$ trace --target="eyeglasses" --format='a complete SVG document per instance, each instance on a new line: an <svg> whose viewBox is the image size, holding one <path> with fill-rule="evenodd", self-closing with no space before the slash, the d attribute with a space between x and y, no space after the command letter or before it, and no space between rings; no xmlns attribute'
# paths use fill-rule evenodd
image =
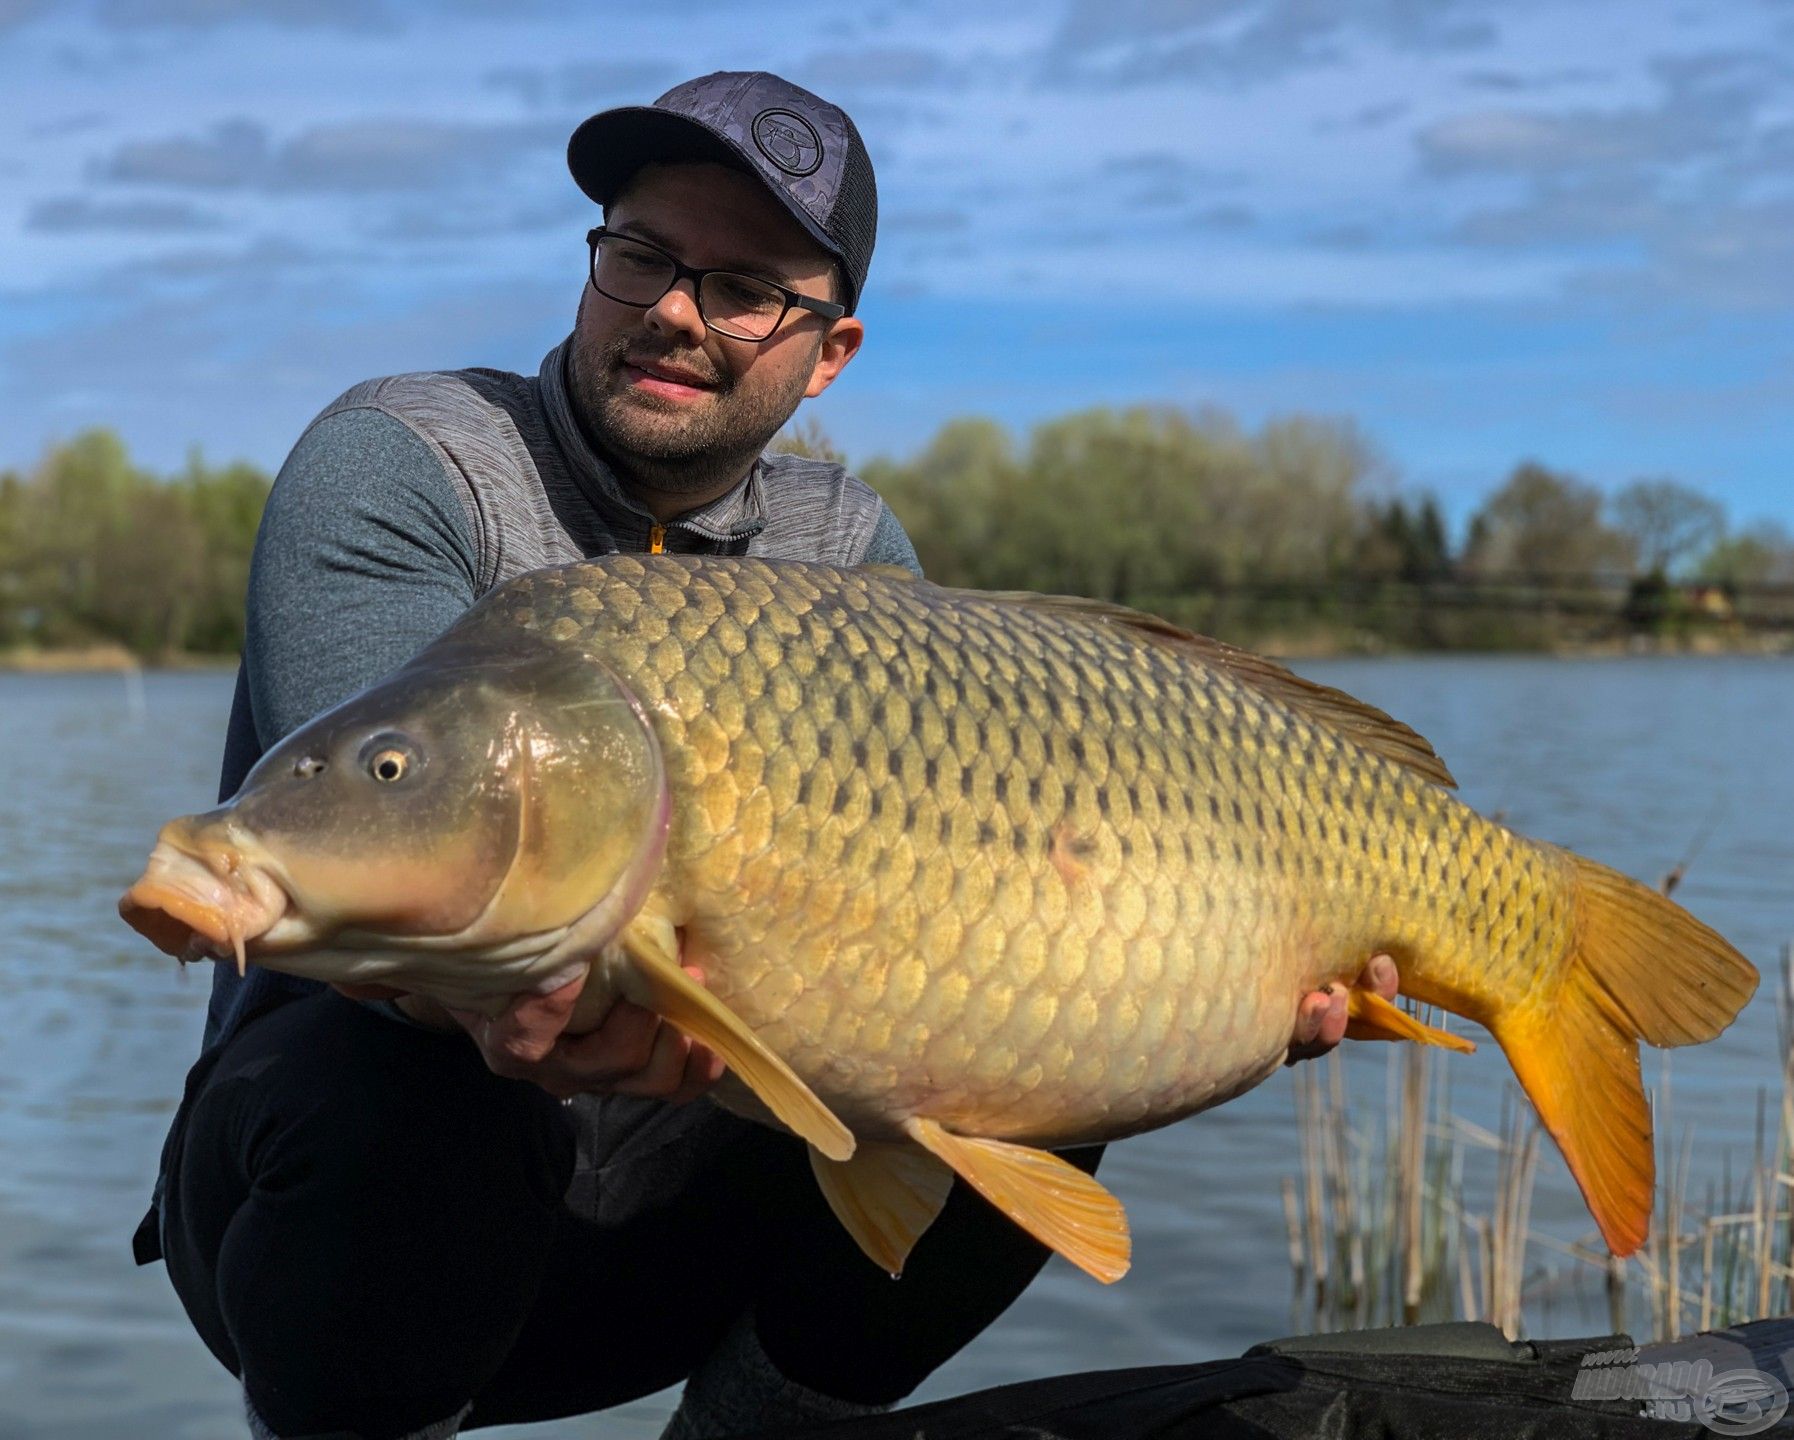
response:
<svg viewBox="0 0 1794 1440"><path fill-rule="evenodd" d="M601 294L620 303L645 308L654 305L682 279L694 280L698 310L706 326L725 336L758 343L771 337L791 309L801 308L833 321L847 313L842 304L807 296L765 279L722 269L699 269L687 266L661 247L599 228L589 231L592 286Z"/></svg>

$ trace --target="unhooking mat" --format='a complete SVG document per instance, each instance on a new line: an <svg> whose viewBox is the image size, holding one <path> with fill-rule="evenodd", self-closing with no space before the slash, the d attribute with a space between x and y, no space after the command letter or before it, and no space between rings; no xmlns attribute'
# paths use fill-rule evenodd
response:
<svg viewBox="0 0 1794 1440"><path fill-rule="evenodd" d="M983 1391L878 1417L805 1430L802 1440L1673 1440L1745 1435L1794 1436L1789 1366L1794 1360L1794 1320L1772 1320L1636 1349L1627 1337L1510 1343L1494 1326L1465 1323L1299 1337L1255 1346L1236 1360L1067 1375Z"/></svg>

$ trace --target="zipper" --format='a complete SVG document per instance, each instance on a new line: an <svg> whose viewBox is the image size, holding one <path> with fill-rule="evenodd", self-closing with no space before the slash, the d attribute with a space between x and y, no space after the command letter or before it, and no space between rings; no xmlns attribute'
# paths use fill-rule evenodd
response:
<svg viewBox="0 0 1794 1440"><path fill-rule="evenodd" d="M649 554L664 554L664 543L666 531L666 526L659 524L655 524L650 527L649 538Z"/></svg>

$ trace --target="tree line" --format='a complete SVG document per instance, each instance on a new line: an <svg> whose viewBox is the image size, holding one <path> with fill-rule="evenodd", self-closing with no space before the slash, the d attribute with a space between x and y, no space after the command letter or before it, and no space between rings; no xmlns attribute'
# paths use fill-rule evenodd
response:
<svg viewBox="0 0 1794 1440"><path fill-rule="evenodd" d="M1732 528L1720 503L1671 477L1640 478L1610 495L1564 471L1523 460L1485 497L1455 544L1435 496L1403 488L1375 446L1350 422L1292 415L1249 430L1224 413L1140 407L1091 410L1043 422L1022 438L987 418L956 419L909 460L874 459L859 471L890 503L914 539L927 574L944 583L984 588L1062 591L1133 604L1243 644L1394 645L1434 648L1540 648L1571 640L1764 624L1794 630L1794 535L1771 521ZM799 430L788 444L813 449L822 437Z"/></svg>
<svg viewBox="0 0 1794 1440"><path fill-rule="evenodd" d="M1241 643L1346 634L1420 646L1530 647L1603 626L1653 627L1739 615L1740 597L1767 595L1794 622L1794 537L1773 522L1732 528L1719 502L1672 478L1641 478L1611 495L1538 461L1524 461L1487 495L1455 542L1434 495L1402 489L1389 463L1351 422L1292 415L1249 429L1223 413L1138 407L1090 410L1043 421L1021 437L989 418L950 420L911 458L876 457L856 468L904 521L930 578L949 585L1081 594L1145 607ZM196 451L175 475L155 475L134 464L116 433L96 428L52 447L29 471L0 473L0 649L117 643L144 657L235 651L242 641L242 605L256 526L271 480L247 462L210 467ZM843 460L824 432L812 421L784 433L776 448ZM1719 592L1726 606L1691 598L1698 583Z"/></svg>
<svg viewBox="0 0 1794 1440"><path fill-rule="evenodd" d="M112 642L146 658L189 652L228 653L240 648L250 553L271 482L265 472L241 462L210 468L196 451L174 476L158 476L132 463L121 439L109 429L92 429L50 449L27 473L0 472L0 649L77 647Z"/></svg>

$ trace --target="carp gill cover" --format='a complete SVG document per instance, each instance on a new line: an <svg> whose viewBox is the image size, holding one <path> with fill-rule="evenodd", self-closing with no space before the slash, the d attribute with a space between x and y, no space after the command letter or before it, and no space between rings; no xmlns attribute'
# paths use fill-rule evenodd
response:
<svg viewBox="0 0 1794 1440"><path fill-rule="evenodd" d="M1504 829L1453 798L1451 776L1423 738L1379 711L1246 652L1092 600L948 590L893 570L674 556L613 556L529 574L495 591L403 668L282 740L222 808L170 822L120 911L162 949L187 959L231 957L322 980L386 984L485 1014L591 967L574 1028L589 1028L623 995L721 1053L730 1070L715 1099L803 1137L830 1205L873 1261L895 1273L959 1175L1037 1237L1103 1281L1126 1272L1130 1244L1121 1205L1098 1183L1047 1152L1159 1127L1243 1093L1279 1068L1304 992L1353 980L1378 950L1396 958L1404 994L1481 1023L1497 1038L1616 1254L1632 1253L1646 1236L1654 1182L1651 1131L1636 1047L1711 1040L1754 993L1757 972L1723 939L1663 896L1603 866ZM1469 1047L1362 989L1352 989L1352 1034Z"/></svg>

